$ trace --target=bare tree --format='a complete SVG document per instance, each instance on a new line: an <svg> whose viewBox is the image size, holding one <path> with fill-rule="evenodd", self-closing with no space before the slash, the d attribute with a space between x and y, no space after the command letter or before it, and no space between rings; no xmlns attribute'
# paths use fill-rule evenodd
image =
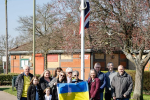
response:
<svg viewBox="0 0 150 100"><path fill-rule="evenodd" d="M61 41L63 40L61 31L60 30L61 24L60 26L59 18L60 12L59 12L55 9L57 8L55 3L52 2L45 4L42 6L37 6L36 19L36 28L35 32L36 38L36 52L42 53L44 57L45 61L45 69L47 69L47 54L49 50L58 49L63 42ZM31 16L29 16L24 17L20 17L18 23L19 21L20 25L17 29L19 31L23 33L23 35L18 36L24 38L24 42L30 42L32 41L33 27L32 23L33 17ZM28 45L31 46L28 49L28 50L32 50L32 45Z"/></svg>
<svg viewBox="0 0 150 100"><path fill-rule="evenodd" d="M149 30L150 26L149 17L150 19L149 12L149 2L146 0L91 0L91 20L98 26L93 26L97 29L92 31L92 26L90 31L90 35L92 38L92 47L97 50L98 49L104 50L108 53L111 53L116 50L122 50L125 55L126 55L127 59L134 63L136 67L135 83L134 92L133 98L137 100L143 100L143 75L145 66L147 63L150 57L150 52L143 52L146 50L150 49L150 42L149 37L150 39L150 34Z"/></svg>
<svg viewBox="0 0 150 100"><path fill-rule="evenodd" d="M0 65L2 65L2 56L6 56L6 36L5 35L1 35L0 38ZM9 50L17 46L15 40L15 38L14 38L9 35L8 38L8 50ZM8 61L8 69L10 69L9 62L9 60ZM8 60L9 58L9 57L8 55Z"/></svg>
<svg viewBox="0 0 150 100"><path fill-rule="evenodd" d="M48 3L46 4L42 5L44 6L37 6L36 19L36 35L37 37L46 35L52 32L53 29L56 25L57 27L58 20L57 16L58 14L55 10L54 4L52 3ZM33 33L33 26L32 19L33 21L33 16L28 16L24 17L19 17L18 23L19 21L20 25L18 28L15 28L22 33L24 33L26 35L32 35Z"/></svg>
<svg viewBox="0 0 150 100"><path fill-rule="evenodd" d="M6 40L5 42L6 38L5 35L1 35L0 38L0 56L4 56L5 54L6 44ZM15 39L9 35L8 38L8 50L17 46L15 42Z"/></svg>

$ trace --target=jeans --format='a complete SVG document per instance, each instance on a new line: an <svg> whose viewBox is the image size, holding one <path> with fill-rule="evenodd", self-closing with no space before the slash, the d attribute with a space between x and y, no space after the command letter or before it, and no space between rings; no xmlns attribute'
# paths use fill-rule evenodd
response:
<svg viewBox="0 0 150 100"><path fill-rule="evenodd" d="M103 100L103 92L100 92L100 100Z"/></svg>
<svg viewBox="0 0 150 100"><path fill-rule="evenodd" d="M120 98L116 98L116 100L129 100L129 98L125 98L121 99Z"/></svg>
<svg viewBox="0 0 150 100"><path fill-rule="evenodd" d="M27 98L25 97L21 97L21 99L19 100L27 100Z"/></svg>

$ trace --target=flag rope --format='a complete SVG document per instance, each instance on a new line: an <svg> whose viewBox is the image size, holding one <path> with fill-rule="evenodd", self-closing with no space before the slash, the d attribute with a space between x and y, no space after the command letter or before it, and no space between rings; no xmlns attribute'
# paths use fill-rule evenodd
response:
<svg viewBox="0 0 150 100"><path fill-rule="evenodd" d="M87 7L86 1L84 1L85 3L85 7L83 8L82 9L80 4L79 10L82 11L80 10L85 10Z"/></svg>

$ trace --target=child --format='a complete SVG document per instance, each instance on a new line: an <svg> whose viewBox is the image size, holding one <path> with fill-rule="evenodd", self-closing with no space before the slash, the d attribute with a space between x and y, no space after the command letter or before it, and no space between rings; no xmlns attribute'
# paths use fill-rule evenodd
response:
<svg viewBox="0 0 150 100"><path fill-rule="evenodd" d="M39 81L37 76L34 76L31 81L30 84L30 85L27 92L27 100L44 100L43 97L43 92L39 84Z"/></svg>
<svg viewBox="0 0 150 100"><path fill-rule="evenodd" d="M50 87L48 87L44 90L45 94L45 100L51 100L52 96L51 94L50 96Z"/></svg>

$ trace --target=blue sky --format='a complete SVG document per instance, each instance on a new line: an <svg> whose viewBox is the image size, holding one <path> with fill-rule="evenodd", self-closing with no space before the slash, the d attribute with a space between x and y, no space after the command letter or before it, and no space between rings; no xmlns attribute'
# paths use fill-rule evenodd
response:
<svg viewBox="0 0 150 100"><path fill-rule="evenodd" d="M29 16L33 15L33 0L7 0L7 6L8 12L7 10L8 16L8 34L12 36L13 37L15 37L19 35L19 31L16 30L16 29L19 25L19 23L17 21L21 15L21 17L25 16ZM0 37L3 33L4 36L6 34L6 30L5 17L5 0L0 0ZM51 0L36 0L36 4L39 5L41 5L42 7L42 5L47 3Z"/></svg>

